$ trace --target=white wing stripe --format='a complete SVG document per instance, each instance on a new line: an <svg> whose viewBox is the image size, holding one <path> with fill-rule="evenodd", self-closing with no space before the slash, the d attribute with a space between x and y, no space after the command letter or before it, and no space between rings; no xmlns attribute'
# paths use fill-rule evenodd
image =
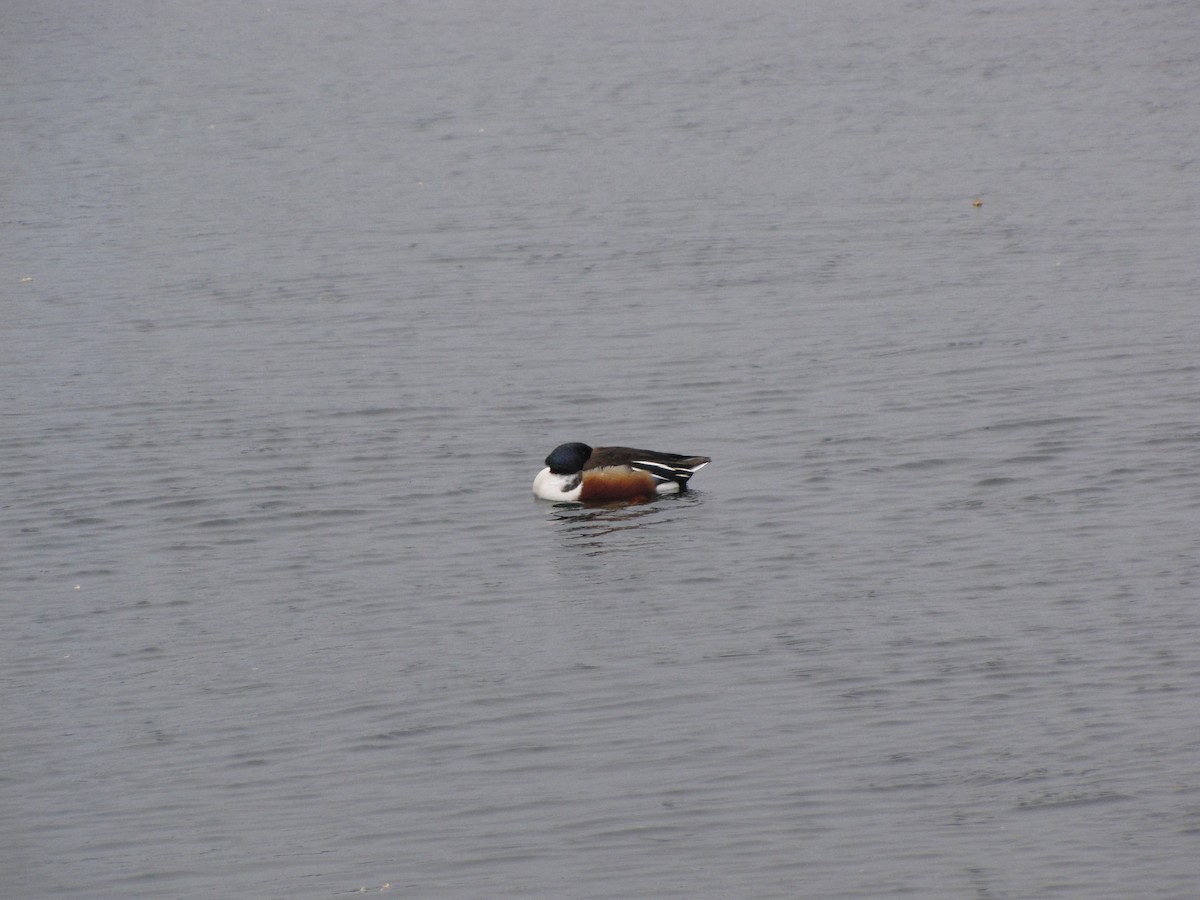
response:
<svg viewBox="0 0 1200 900"><path fill-rule="evenodd" d="M679 478L688 479L700 468L707 463L702 463L694 467L673 466L660 462L645 460L632 460L631 465L649 472L657 478L664 480L675 480Z"/></svg>

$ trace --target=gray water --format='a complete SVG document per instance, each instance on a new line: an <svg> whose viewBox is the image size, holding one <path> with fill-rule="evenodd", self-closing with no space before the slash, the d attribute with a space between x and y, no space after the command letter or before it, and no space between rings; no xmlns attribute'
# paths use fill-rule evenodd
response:
<svg viewBox="0 0 1200 900"><path fill-rule="evenodd" d="M637 3L71 3L21 0L1 10L0 527L0 879L5 897L340 897L360 891L410 897L1194 898L1200 888L1200 8L1191 2ZM529 486L547 451L567 439L712 455L688 494L647 504L583 509L534 501Z"/></svg>

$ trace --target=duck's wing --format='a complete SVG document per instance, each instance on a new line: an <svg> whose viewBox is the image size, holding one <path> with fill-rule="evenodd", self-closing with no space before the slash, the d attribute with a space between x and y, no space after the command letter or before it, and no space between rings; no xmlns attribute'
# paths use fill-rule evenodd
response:
<svg viewBox="0 0 1200 900"><path fill-rule="evenodd" d="M587 469L609 466L627 466L648 472L660 482L674 481L684 488L693 474L712 460L707 456L691 456L623 447L601 447L594 449L585 467Z"/></svg>

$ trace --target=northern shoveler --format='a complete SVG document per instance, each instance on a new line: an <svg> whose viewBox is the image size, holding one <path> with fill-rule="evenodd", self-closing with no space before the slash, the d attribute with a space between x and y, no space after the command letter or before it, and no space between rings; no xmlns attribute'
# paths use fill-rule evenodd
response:
<svg viewBox="0 0 1200 900"><path fill-rule="evenodd" d="M533 484L533 493L538 498L555 501L607 501L638 498L686 490L689 478L712 460L705 456L689 456L623 447L591 447L583 443L573 442L560 445L547 456L545 468L538 473Z"/></svg>

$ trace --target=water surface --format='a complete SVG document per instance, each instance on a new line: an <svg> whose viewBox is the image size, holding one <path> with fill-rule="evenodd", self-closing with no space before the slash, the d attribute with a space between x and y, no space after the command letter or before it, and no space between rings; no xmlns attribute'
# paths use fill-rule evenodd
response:
<svg viewBox="0 0 1200 900"><path fill-rule="evenodd" d="M9 4L2 22L4 326L0 333L0 549L1 871L12 895L69 897L342 896L363 890L415 897L1193 897L1198 878L1200 404L1197 164L1200 22L1191 3L962 4L914 3L572 8L551 4ZM546 452L567 439L712 455L688 494L647 504L584 509L534 502L529 486Z"/></svg>

